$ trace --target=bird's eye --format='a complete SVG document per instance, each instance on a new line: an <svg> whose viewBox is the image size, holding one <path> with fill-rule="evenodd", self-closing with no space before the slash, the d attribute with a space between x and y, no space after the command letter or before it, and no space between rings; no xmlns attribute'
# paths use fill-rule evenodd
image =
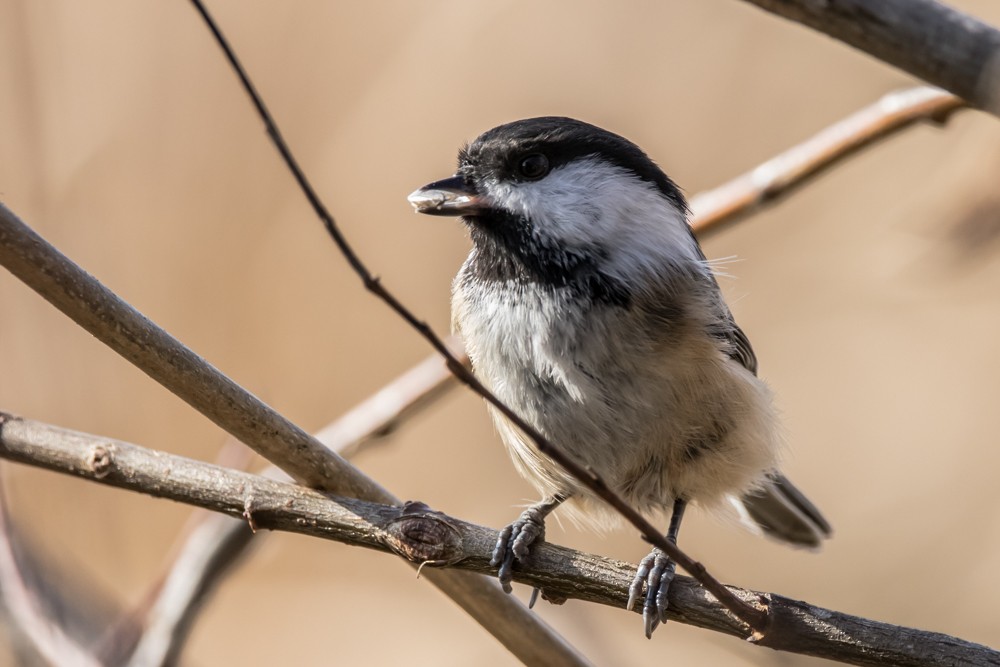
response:
<svg viewBox="0 0 1000 667"><path fill-rule="evenodd" d="M524 156L517 165L517 171L520 176L528 180L537 180L545 176L549 171L550 167L549 162L546 156L539 153Z"/></svg>

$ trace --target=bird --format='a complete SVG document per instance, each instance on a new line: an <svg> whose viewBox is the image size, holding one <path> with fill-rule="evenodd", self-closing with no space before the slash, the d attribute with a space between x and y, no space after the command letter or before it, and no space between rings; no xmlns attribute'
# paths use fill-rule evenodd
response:
<svg viewBox="0 0 1000 667"><path fill-rule="evenodd" d="M506 405L553 444L596 473L630 505L641 512L670 513L666 539L676 544L686 507L691 503L711 510L729 506L754 530L795 546L815 548L831 535L831 526L815 506L779 471L783 440L771 390L758 376L757 357L723 298L712 263L704 255L689 224L690 213L683 192L641 148L618 134L569 117L548 116L512 121L487 131L460 149L455 175L420 187L407 198L417 213L460 217L471 238L471 249L452 284L452 328L463 340L477 378ZM543 498L500 532L491 562L505 591L510 593L514 564L527 558L532 545L544 540L546 518L555 510L577 523L599 527L615 523L615 513L580 482L539 451L535 443L490 404L493 421L519 472L537 488ZM675 564L656 547L640 563L629 589L628 609L641 599L645 637L666 620Z"/></svg>

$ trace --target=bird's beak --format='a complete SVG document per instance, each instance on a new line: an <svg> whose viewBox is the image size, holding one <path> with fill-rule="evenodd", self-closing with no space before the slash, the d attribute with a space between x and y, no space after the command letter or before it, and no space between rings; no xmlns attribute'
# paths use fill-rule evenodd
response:
<svg viewBox="0 0 1000 667"><path fill-rule="evenodd" d="M470 188L461 177L457 175L431 183L416 190L408 196L408 200L414 208L416 212L430 215L447 216L473 215L485 208L483 200L480 195Z"/></svg>

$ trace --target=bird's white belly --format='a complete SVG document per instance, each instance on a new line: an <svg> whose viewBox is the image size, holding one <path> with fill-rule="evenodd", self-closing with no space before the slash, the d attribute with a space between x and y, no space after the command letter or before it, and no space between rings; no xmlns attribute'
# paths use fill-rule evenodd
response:
<svg viewBox="0 0 1000 667"><path fill-rule="evenodd" d="M601 305L585 311L561 308L559 292L521 283L515 291L498 284L455 290L454 314L477 374L500 399L560 447L599 473L609 484L642 510L666 508L678 497L713 505L727 494L745 492L776 463L777 447L770 396L766 386L740 365L723 356L709 336L692 333L673 342L677 349L657 344L621 308ZM498 413L493 412L497 427L519 470L544 493L573 491L590 514L601 507L580 490L576 482L537 450Z"/></svg>

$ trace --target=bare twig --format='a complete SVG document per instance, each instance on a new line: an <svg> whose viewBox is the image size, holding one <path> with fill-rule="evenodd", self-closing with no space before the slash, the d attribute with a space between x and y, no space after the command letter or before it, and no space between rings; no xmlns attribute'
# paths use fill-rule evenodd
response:
<svg viewBox="0 0 1000 667"><path fill-rule="evenodd" d="M359 496L376 502L393 503L398 501L383 488L188 349L60 253L0 203L0 263L89 332L211 420L301 482L342 495ZM560 664L586 664L581 655L513 597L506 595L490 580L431 571L425 577L457 603L522 661L553 661Z"/></svg>
<svg viewBox="0 0 1000 667"><path fill-rule="evenodd" d="M735 596L700 563L691 558L642 515L633 508L592 469L582 465L550 441L491 392L448 348L443 339L411 311L373 275L355 252L301 169L259 94L230 46L200 0L192 0L238 77L265 125L267 132L308 201L348 263L361 279L365 288L381 300L412 327L446 360L449 370L464 384L491 404L524 434L542 454L553 460L583 485L613 508L639 531L643 539L665 552L677 565L690 573L755 633L762 634L767 631L767 610L749 604Z"/></svg>
<svg viewBox="0 0 1000 667"><path fill-rule="evenodd" d="M887 94L873 104L858 111L819 132L814 136L756 167L752 170L714 189L696 195L692 200L692 227L700 234L718 230L726 223L737 220L779 200L795 191L838 163L877 141L887 138L919 121L945 122L953 112L966 106L964 101L939 89L928 87L916 87Z"/></svg>
<svg viewBox="0 0 1000 667"><path fill-rule="evenodd" d="M399 507L329 496L306 488L146 449L119 441L79 433L0 413L0 457L86 478L101 483L180 501L238 517L244 512L247 496L253 495L253 519L259 527L294 532L395 553L412 561L487 573L496 531L448 517L416 502ZM877 622L821 608L773 594L730 588L731 593L747 601L763 601L770 609L770 631L758 643L775 649L828 658L858 665L1000 665L1000 652L953 637ZM623 608L635 566L542 542L514 575L518 581L544 588L548 595L585 600ZM691 579L679 576L670 590L669 614L676 620L740 637L744 636L743 626Z"/></svg>
<svg viewBox="0 0 1000 667"><path fill-rule="evenodd" d="M838 0L834 2L817 2L813 0L745 0L768 11L804 24L850 45L965 99L979 108L1000 116L1000 31L976 18L933 0Z"/></svg>

